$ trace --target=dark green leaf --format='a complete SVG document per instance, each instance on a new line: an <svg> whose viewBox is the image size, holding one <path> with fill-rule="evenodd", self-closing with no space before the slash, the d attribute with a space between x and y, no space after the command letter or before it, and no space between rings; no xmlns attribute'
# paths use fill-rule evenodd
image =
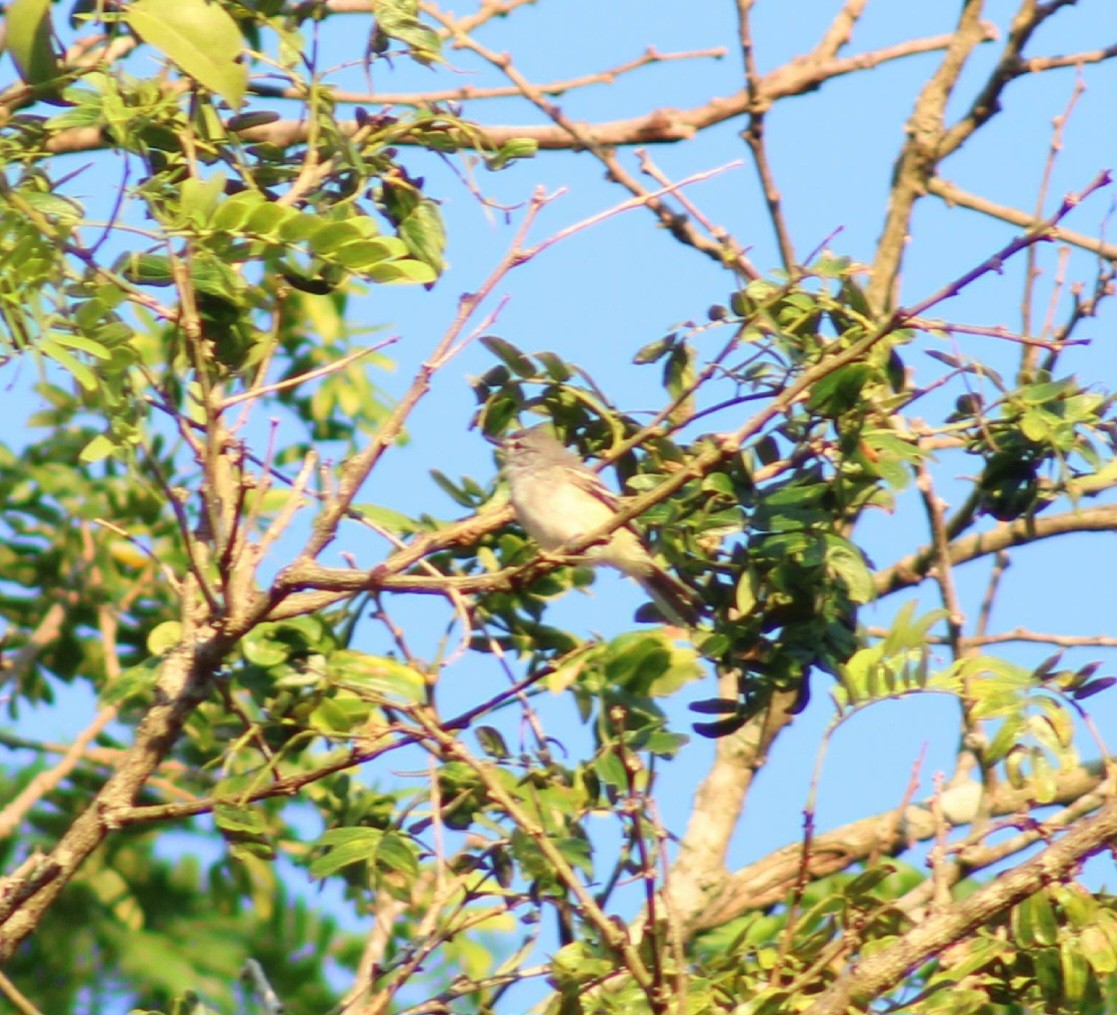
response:
<svg viewBox="0 0 1117 1015"><path fill-rule="evenodd" d="M214 818L218 827L225 831L230 832L246 833L252 835L262 835L267 831L268 825L266 820L262 813L248 806L237 806L226 804L218 804L214 809Z"/></svg>
<svg viewBox="0 0 1117 1015"><path fill-rule="evenodd" d="M734 699L712 698L714 699L704 699L690 704L688 709L701 714L735 714L740 704Z"/></svg>
<svg viewBox="0 0 1117 1015"><path fill-rule="evenodd" d="M507 759L511 755L501 733L493 727L485 725L475 727L474 732L484 752L491 757L501 760Z"/></svg>
<svg viewBox="0 0 1117 1015"><path fill-rule="evenodd" d="M240 132L249 130L275 122L281 118L278 112L263 110L258 110L239 114L229 118L226 123L227 129L232 132Z"/></svg>
<svg viewBox="0 0 1117 1015"><path fill-rule="evenodd" d="M712 723L697 723L693 724L694 731L701 736L711 739L717 739L734 733L743 727L748 720L748 715L742 712Z"/></svg>
<svg viewBox="0 0 1117 1015"><path fill-rule="evenodd" d="M520 350L510 343L500 338L493 336L484 336L479 340L491 353L499 359L511 370L520 376L525 378L534 376L536 372L530 361Z"/></svg>
<svg viewBox="0 0 1117 1015"><path fill-rule="evenodd" d="M170 261L166 256L153 254L138 254L134 253L125 255L116 262L114 269L126 279L132 283L160 286L167 286L173 284L173 274Z"/></svg>

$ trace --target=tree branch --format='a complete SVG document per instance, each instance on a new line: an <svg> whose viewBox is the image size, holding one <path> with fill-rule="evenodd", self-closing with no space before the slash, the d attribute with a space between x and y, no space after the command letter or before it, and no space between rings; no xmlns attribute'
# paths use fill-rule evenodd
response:
<svg viewBox="0 0 1117 1015"><path fill-rule="evenodd" d="M864 818L815 836L808 861L808 875L818 879L844 870L875 855L898 856L915 842L931 840L938 834L931 800ZM711 878L706 892L707 906L691 918L690 931L695 932L720 926L746 912L755 911L784 901L799 875L803 859L800 841L775 850L759 861L728 875L723 869L720 880ZM1030 785L1017 788L1001 782L984 803L978 783L967 783L945 790L941 806L950 827L966 826L978 815L1010 815L1053 804L1071 805L1097 791L1105 779L1105 761L1098 761L1056 774L1054 796L1040 806L1036 801L1036 788ZM980 865L974 854L972 870Z"/></svg>
<svg viewBox="0 0 1117 1015"><path fill-rule="evenodd" d="M981 0L966 0L955 31L939 66L922 89L906 126L907 139L896 162L884 229L878 244L867 292L871 305L883 310L895 299L893 291L906 244L914 206L938 160L946 107L971 52L984 39L980 16L983 5Z"/></svg>
<svg viewBox="0 0 1117 1015"><path fill-rule="evenodd" d="M1086 859L1106 848L1117 832L1117 800L1111 800L1099 814L1083 821L1034 858L1003 874L965 899L955 903L947 911L929 917L882 951L859 959L845 970L834 984L807 1011L807 1015L844 1015L851 1007L865 1010L869 1002L894 986L911 970L937 955L944 949L1050 883L1066 877Z"/></svg>
<svg viewBox="0 0 1117 1015"><path fill-rule="evenodd" d="M961 206L1021 227L1029 227L1035 224L1036 218L1027 212L1001 204L963 190L956 185L938 176L932 176L925 184L928 192L942 198L947 204ZM1111 261L1117 261L1117 244L1108 243L1104 240L1061 227L1052 230L1052 239L1073 245Z"/></svg>
<svg viewBox="0 0 1117 1015"><path fill-rule="evenodd" d="M949 560L952 565L963 563L1012 547L1072 532L1103 531L1117 531L1117 505L1107 505L1045 517L1023 518L998 525L989 532L977 533L952 541L949 546ZM935 548L927 545L874 575L874 586L878 598L917 585L924 580L935 561Z"/></svg>
<svg viewBox="0 0 1117 1015"><path fill-rule="evenodd" d="M96 796L59 839L53 850L22 877L10 877L0 884L0 962L10 959L22 940L35 929L41 917L83 863L114 828L108 816L116 808L130 806L172 746L195 707L204 699L213 670L224 654L227 642L215 638L198 646L186 641L165 660L156 692L156 700L139 724L134 744Z"/></svg>

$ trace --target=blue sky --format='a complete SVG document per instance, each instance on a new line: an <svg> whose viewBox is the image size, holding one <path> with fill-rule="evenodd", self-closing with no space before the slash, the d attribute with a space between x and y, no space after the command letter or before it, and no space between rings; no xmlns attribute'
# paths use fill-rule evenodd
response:
<svg viewBox="0 0 1117 1015"><path fill-rule="evenodd" d="M585 367L623 407L634 410L656 406L658 370L630 366L635 349L728 297L732 277L655 227L648 213L637 208L555 246L505 279L493 299L509 298L491 331L527 351L553 350ZM727 45L724 59L659 64L559 99L568 116L594 121L637 115L659 106L690 106L737 90L742 79L730 3L705 1L683 4L614 1L529 6L482 32L486 45L513 53L518 67L534 81L575 76L624 62L651 45L664 52ZM767 119L771 157L795 243L806 252L838 228L831 250L868 260L882 224L892 163L913 98L940 57L933 52L832 81L819 91L779 104ZM474 290L508 246L513 228L493 219L438 159L409 151L403 160L441 201L448 228L450 269L433 290L380 288L353 306L356 324L384 325L403 339L392 351L399 368L376 382L398 396L453 315L459 293ZM838 734L820 786L819 829L898 805L923 744L927 750L918 796L929 795L935 770L949 770L954 756L954 706L944 698L923 697L877 705ZM467 380L492 366L491 355L478 343L435 378L432 391L409 421L409 445L386 457L359 500L451 518L460 511L429 478L428 468L489 481L495 469L490 446L467 427L475 405ZM993 629L1019 626L1086 634L1111 630L1115 538L1094 535L1018 551ZM1017 81L1006 92L1005 111L942 168L944 177L999 203L1031 210L1057 116L1071 97L1076 73L1065 69ZM815 744L829 717L827 677L815 676L811 708L779 742L753 793L731 860L745 863L798 837ZM918 206L903 277L903 301L915 301L988 256L1020 230L929 198ZM496 175L476 170L484 193L509 205L527 201L536 186L567 189L539 218L535 241L617 203L628 195L604 182L601 166L585 154L545 153ZM1046 209L1117 161L1112 116L1117 64L1086 69L1089 83L1066 130ZM750 164L691 188L689 196L749 247L751 260L765 272L779 262ZM755 34L760 69L769 69L814 45L838 4L803 0L795 4L757 4ZM862 52L917 36L948 32L957 5L878 3L871 3L846 52ZM1019 258L935 312L972 323L1018 325L1025 260ZM617 577L601 576L592 595L558 603L554 613L579 629L614 634L628 627L640 592ZM748 157L735 122L714 127L689 143L652 149L655 162L674 179ZM1080 331L1094 344L1067 353L1062 369L1111 388L1117 379L1112 348L1117 314L1112 305ZM860 535L879 566L927 540L920 513L906 505L893 516L875 515ZM1099 2L1066 9L1032 41L1030 55L1075 51L1097 44ZM702 775L712 747L696 738L680 757L662 802L666 823L679 829L689 806L689 787ZM447 672L444 700L468 702L499 685L500 675L487 660L466 659ZM376 86L394 91L446 85L446 75L401 62L373 68ZM501 100L466 110L483 123L539 123L540 116L523 102ZM1 374L14 413L34 408L33 371L10 366ZM354 22L341 18L323 31L321 51L347 61L361 57L348 34ZM1113 207L1112 189L1095 197L1066 221L1069 227L1092 234ZM964 78L951 112L963 109L1000 49L989 42ZM1010 367L1017 350L987 338L961 338L964 351ZM482 85L498 80L463 53L446 54L456 80ZM337 542L323 562L338 565L343 551L369 566L376 562L365 536ZM118 186L111 158L88 172L81 185L90 196ZM961 569L960 582L971 612L984 586L987 562ZM556 699L554 733L578 743L570 703ZM1117 710L1109 694L1090 702L1102 730L1117 730ZM401 607L401 615L440 634L427 601ZM1092 279L1091 258L1078 252L1071 257L1069 276ZM1055 270L1055 247L1041 250L1042 293ZM867 621L883 624L904 597L864 612ZM1008 658L1039 660L1050 650L1005 647ZM349 68L334 79L346 87L362 87L360 69ZM1011 4L989 3L988 18L1002 22ZM947 473L944 490L957 498L964 487ZM1078 664L1105 654L1089 650L1067 655ZM682 699L711 696L711 679ZM68 719L78 729L86 716L76 707ZM937 605L927 591L919 600L927 608ZM922 351L904 353L918 365Z"/></svg>
<svg viewBox="0 0 1117 1015"><path fill-rule="evenodd" d="M657 372L628 365L634 349L725 298L730 277L650 224L648 214L637 209L560 244L514 274L499 291L511 298L492 331L526 350L553 349L583 365L627 408L654 405ZM828 83L820 92L779 104L767 121L771 158L798 249L806 251L840 226L831 249L867 260L881 228L892 163L913 98L939 57L929 53ZM652 44L662 51L730 45L725 59L660 65L559 100L567 115L592 121L637 115L657 106L688 106L736 90L741 77L729 4L667 5L612 3L593 6L592 18L574 18L563 4L527 8L484 34L486 45L513 53L517 66L533 80L557 79L619 63ZM954 708L945 698L921 698L877 705L838 735L820 792L820 828L898 803L921 745L929 743L920 793L930 793L932 772L952 765ZM1051 138L1051 119L1063 111L1074 87L1073 70L1029 77L1008 89L1005 111L942 168L944 177L998 202L1031 209ZM993 628L1022 625L1078 633L1104 631L1110 621L1108 570L1093 555L1114 553L1113 542L1105 538L1072 537L1065 544L1033 547L1018 553ZM390 462L374 487L436 513L456 511L415 469L415 462L437 461L451 474L491 475L490 450L462 428L474 404L463 377L480 374L492 361L478 345L436 381L431 396L411 420L412 447ZM803 799L819 732L828 720L827 678L815 677L815 704L780 741L750 800L736 858L748 860L799 835L798 800ZM456 294L473 289L508 241L509 230L488 225L472 197L452 184L440 189L450 232L451 269L434 294L392 293L403 309L393 320L405 338L400 360L429 346L417 337L446 321ZM931 198L919 204L903 278L903 300L916 301L989 255L1019 231ZM485 191L507 201L525 201L535 184L569 188L540 218L539 237L624 199L587 155L544 154L505 173L480 178ZM1110 67L1087 72L1091 82L1068 125L1047 208L1116 161L1108 98L1117 79ZM778 263L750 165L693 187L688 194L714 220L751 247L750 258L764 271ZM812 46L837 5L807 2L794 6L758 4L755 37L761 71ZM872 3L847 52L863 52L913 36L949 32L953 7ZM935 311L945 317L982 324L1018 324L1023 258ZM652 148L654 160L675 180L746 156L736 123L715 127L689 144ZM617 578L602 576L589 603L561 604L562 615L605 632L624 627L640 594ZM926 538L920 511L903 508L895 516L875 515L860 533L876 563L886 564ZM1110 344L1115 319L1112 307L1082 330L1095 344L1067 355L1063 368L1110 386L1115 378ZM1070 52L1096 43L1088 8L1068 11L1035 38L1029 54ZM473 107L482 122L538 123L540 117L522 102ZM1007 367L1016 361L1016 349L987 338L962 338L963 350ZM1109 193L1096 197L1067 223L1091 232L1112 207ZM959 574L972 603L983 588L988 564L973 564ZM701 772L709 747L695 740L678 767L692 778ZM981 78L976 70L964 76L955 112L966 106ZM427 72L411 70L385 88L419 87ZM1043 658L1047 651L1004 648L1009 659ZM1117 715L1110 704L1094 698L1104 729ZM999 49L991 42L975 62L987 72ZM689 799L671 794L664 807L683 815ZM1054 248L1045 247L1040 258L1048 280L1054 269ZM1089 257L1074 255L1072 267L1090 279ZM453 51L448 58L465 73L474 66ZM885 619L898 602L865 611ZM1067 657L1083 661L1103 654L1093 650ZM937 605L929 589L920 599L927 608ZM695 698L710 694L709 685L694 688ZM994 3L991 19L1009 8Z"/></svg>

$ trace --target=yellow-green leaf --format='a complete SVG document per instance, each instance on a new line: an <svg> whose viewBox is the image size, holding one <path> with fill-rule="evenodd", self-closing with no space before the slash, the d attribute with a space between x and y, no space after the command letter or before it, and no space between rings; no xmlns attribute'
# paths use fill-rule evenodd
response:
<svg viewBox="0 0 1117 1015"><path fill-rule="evenodd" d="M166 621L155 627L149 634L147 640L148 651L155 656L163 655L179 644L182 637L182 627L180 621Z"/></svg>
<svg viewBox="0 0 1117 1015"><path fill-rule="evenodd" d="M20 76L29 85L40 85L60 75L58 65L51 41L50 0L12 0L6 11L7 45Z"/></svg>
<svg viewBox="0 0 1117 1015"><path fill-rule="evenodd" d="M245 66L237 61L244 48L243 39L234 20L223 8L206 0L136 0L124 10L124 19L144 41L160 51L184 73L223 98L232 108L239 108L243 103L247 87L248 74Z"/></svg>

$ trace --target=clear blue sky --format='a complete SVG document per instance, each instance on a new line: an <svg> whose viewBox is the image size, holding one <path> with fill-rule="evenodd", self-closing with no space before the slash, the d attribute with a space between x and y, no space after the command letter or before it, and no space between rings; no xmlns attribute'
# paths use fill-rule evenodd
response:
<svg viewBox="0 0 1117 1015"><path fill-rule="evenodd" d="M647 213L633 210L560 244L507 280L500 291L512 298L492 331L526 350L553 349L583 365L626 408L654 405L657 371L629 365L634 349L725 298L731 278L651 225ZM840 226L833 250L868 260L880 230L892 163L914 95L940 57L929 53L828 83L821 91L780 104L767 121L772 161L796 244L807 251ZM568 4L527 8L484 34L486 45L513 53L517 66L535 81L567 77L620 63L650 45L664 52L729 45L724 60L664 64L558 100L569 116L593 121L637 115L657 106L688 106L739 88L740 68L730 4L705 2L685 6L626 3L586 5L578 18ZM929 744L920 793L930 793L932 774L954 758L954 706L943 698L881 704L855 720L837 739L820 794L820 828L897 804L921 746ZM997 202L1031 210L1051 136L1051 122L1070 98L1075 74L1068 69L1019 81L1007 91L1006 111L943 168L946 178ZM1103 632L1110 621L1110 571L1096 555L1117 563L1117 542L1099 536L1019 552L994 619L994 630L1021 625L1073 633ZM478 345L435 382L434 392L412 419L413 446L388 464L378 483L385 503L453 516L457 511L417 468L436 461L448 473L489 476L493 468L488 446L463 430L474 403L464 379L491 366L489 354ZM434 294L393 292L390 310L377 292L369 312L405 336L400 360L421 357L448 316L457 293L473 289L507 244L510 230L488 224L471 195L430 168L449 224L451 269ZM815 676L815 702L793 731L783 736L751 799L736 858L746 860L796 838L817 735L829 718L828 678ZM904 300L915 301L982 260L1019 231L931 198L919 205L903 279ZM586 155L544 154L503 174L479 177L485 191L509 202L525 201L536 184L569 189L542 217L537 239L619 201L626 195L603 181L601 167ZM1117 88L1117 67L1090 70L1092 85L1077 104L1054 175L1048 207L1117 161L1109 100ZM764 271L779 263L750 166L693 187L689 196L751 248L750 257ZM789 18L787 5L758 4L755 36L762 72L813 45L838 4L804 1ZM950 31L953 5L871 4L847 52L863 52L908 38ZM941 315L974 323L1018 325L1024 263L1021 259L941 308ZM746 156L735 123L715 128L688 144L652 148L655 161L675 179ZM927 538L921 510L904 509L891 518L879 513L859 533L876 563L883 566ZM561 606L588 628L610 632L625 628L640 594L617 578L602 577L591 602ZM1110 345L1117 317L1112 308L1081 331L1095 342L1064 357L1063 368L1111 386L1117 377ZM1028 53L1062 53L1094 45L1096 33L1084 30L1098 5L1082 5L1039 34ZM483 122L538 123L540 118L525 103L473 107ZM991 42L964 79L954 111L964 108L1000 48ZM988 354L1000 365L1015 363L1016 349L986 339L962 339L966 353ZM1111 192L1094 200L1067 224L1089 233L1112 207ZM700 776L709 747L697 739L680 760L679 777ZM959 576L973 610L989 569L976 563ZM376 80L391 90L423 86L427 73L409 69L401 82ZM1114 705L1093 699L1104 728L1117 729ZM665 803L669 817L686 813L688 795L671 793ZM1090 279L1089 256L1074 255L1072 271ZM1002 653L1019 661L1048 654L1006 647ZM462 662L460 669L494 679L484 663ZM467 75L477 66L453 51L449 60ZM899 602L865 612L882 623ZM1040 262L1050 279L1056 251L1049 246ZM1011 6L1000 2L989 6L992 20ZM710 694L709 683L692 689L695 698ZM401 391L410 372L403 366L396 384ZM1067 659L1099 658L1094 649ZM469 83L495 81L480 71ZM917 367L921 352L904 353Z"/></svg>
<svg viewBox="0 0 1117 1015"><path fill-rule="evenodd" d="M512 274L498 291L510 300L491 331L528 351L552 349L584 366L621 405L631 409L655 406L658 371L629 365L634 349L727 298L731 277L654 227L649 214L637 209L573 237ZM615 0L531 6L483 31L485 44L513 54L520 69L536 82L588 73L634 58L649 44L664 52L726 45L726 58L651 67L558 100L569 115L594 121L636 115L658 106L688 106L737 90L742 78L730 3L707 0L684 5ZM839 227L833 250L868 260L881 227L892 163L914 95L940 56L930 53L830 82L820 91L779 104L767 121L771 155L795 242L805 252ZM921 697L900 703L882 703L852 722L838 737L820 789L819 829L897 805L922 746L929 745L919 796L929 795L935 769L949 769L954 753L954 707L943 698ZM450 319L459 293L474 290L510 242L512 229L491 219L439 160L414 151L404 159L441 201L448 228L450 269L433 290L381 288L354 307L358 323L384 324L404 338L393 350L400 368L377 382L399 395ZM450 518L460 512L428 477L429 467L488 480L495 470L490 447L467 426L475 404L467 381L493 364L487 350L476 344L435 379L433 390L409 422L410 446L389 456L360 500ZM993 629L1023 625L1075 634L1110 630L1117 540L1094 536L1019 551ZM1016 82L1006 93L1006 111L942 169L948 180L998 202L1030 210L1051 136L1051 122L1069 100L1075 72L1064 70ZM829 719L828 678L815 676L813 706L780 741L753 794L732 860L742 863L799 837L803 801L819 732ZM1019 231L929 198L920 204L903 278L904 300L916 300L983 259ZM624 199L589 155L546 153L498 175L476 171L484 192L506 203L524 203L537 185L568 190L541 217L535 240ZM1088 70L1090 84L1067 129L1047 208L1117 161L1112 119L1117 65ZM747 165L691 189L690 198L751 248L750 258L764 271L778 260L752 168ZM814 45L838 3L803 0L794 4L758 4L754 29L762 72ZM949 29L957 4L891 4L876 0L855 32L850 54ZM942 315L976 323L1018 325L1023 260L941 308ZM591 599L560 603L555 613L579 628L613 634L628 627L639 591L611 575L601 577ZM748 156L732 122L685 144L653 149L654 160L675 179ZM1062 368L1111 387L1117 379L1112 351L1117 315L1112 306L1080 332L1095 344L1066 354ZM860 535L879 566L927 540L920 512L904 508L891 518L877 514ZM1065 10L1031 44L1032 55L1078 50L1096 44L1099 2ZM668 825L678 827L711 748L697 738L681 755L662 803ZM465 659L446 675L446 701L470 701L502 680L488 660ZM445 85L446 77L399 61L395 73L376 65L375 84L394 91ZM539 123L541 118L523 102L504 101L466 111L486 123ZM12 413L34 404L32 370L7 367ZM341 18L324 32L322 50L345 60L361 57ZM1089 234L1112 208L1112 190L1078 211L1066 224ZM471 84L497 83L491 73L452 50L449 64ZM963 81L960 110L999 51L991 42ZM960 340L968 351L1011 364L1016 351L981 338ZM961 571L969 611L983 587L987 563ZM1117 730L1117 710L1110 695L1090 702L1103 730ZM556 735L578 742L568 702L555 701ZM376 563L360 539L334 546L368 565ZM117 174L86 175L88 193L117 187ZM1070 276L1091 278L1090 259L1077 252L1071 260ZM865 620L883 622L900 603L865 611ZM404 607L402 616L430 616L429 601ZM1054 270L1055 249L1048 246L1041 257L1047 280ZM1048 651L1005 650L1013 659L1041 659ZM347 87L362 87L358 69L337 77ZM690 699L711 695L712 680L692 688ZM998 20L1011 4L989 3L989 18ZM1067 656L1080 663L1105 654L1091 650ZM431 655L442 626L432 623L428 648Z"/></svg>

